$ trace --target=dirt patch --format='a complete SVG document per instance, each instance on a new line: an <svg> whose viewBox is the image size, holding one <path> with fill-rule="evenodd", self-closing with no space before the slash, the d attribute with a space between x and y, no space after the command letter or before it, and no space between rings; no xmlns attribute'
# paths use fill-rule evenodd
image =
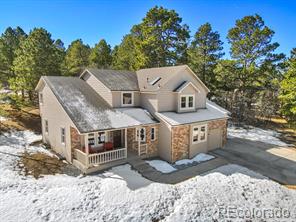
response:
<svg viewBox="0 0 296 222"><path fill-rule="evenodd" d="M17 163L17 167L21 174L26 176L30 175L37 179L45 175L65 174L69 174L71 166L60 160L57 157L48 155L40 152L34 153L32 153L24 152L20 158ZM72 171L71 175L77 175L78 171Z"/></svg>
<svg viewBox="0 0 296 222"><path fill-rule="evenodd" d="M29 106L20 108L16 108L15 106L8 104L0 104L0 108L4 113L5 111L5 117L7 117L7 120L3 121L0 122L0 132L6 132L12 130L10 129L23 130L30 130L35 132L36 133L41 133L41 122L38 108L33 106Z"/></svg>

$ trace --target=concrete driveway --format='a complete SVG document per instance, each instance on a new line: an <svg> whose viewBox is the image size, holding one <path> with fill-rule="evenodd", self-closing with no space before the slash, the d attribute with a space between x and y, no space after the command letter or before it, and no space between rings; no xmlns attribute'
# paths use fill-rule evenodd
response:
<svg viewBox="0 0 296 222"><path fill-rule="evenodd" d="M296 185L296 148L290 147L281 147L274 145L260 142L237 138L230 138L224 148L215 150L209 153L218 156L223 157L231 163L239 164L270 178L282 184L289 185Z"/></svg>

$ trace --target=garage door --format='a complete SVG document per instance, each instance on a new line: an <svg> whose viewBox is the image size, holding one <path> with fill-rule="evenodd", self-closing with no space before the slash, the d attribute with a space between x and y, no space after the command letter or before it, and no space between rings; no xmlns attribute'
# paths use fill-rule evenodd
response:
<svg viewBox="0 0 296 222"><path fill-rule="evenodd" d="M222 147L222 129L220 128L216 128L218 129L213 129L209 131L208 140L208 149L209 151L214 149Z"/></svg>

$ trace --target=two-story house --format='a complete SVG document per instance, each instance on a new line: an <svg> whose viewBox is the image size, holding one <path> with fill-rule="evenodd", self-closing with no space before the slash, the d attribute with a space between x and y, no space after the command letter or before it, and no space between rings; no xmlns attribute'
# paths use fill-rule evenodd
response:
<svg viewBox="0 0 296 222"><path fill-rule="evenodd" d="M129 156L137 155L143 158L158 156L166 161L173 162L185 158L192 158L197 154L221 147L226 143L226 136L228 112L214 103L207 100L206 97L209 90L190 68L186 65L169 67L142 69L135 72L130 71L104 70L91 68L87 69L78 77L68 77L42 76L36 88L39 94L40 112L42 123L42 129L43 141L48 144L57 152L84 172L90 172L110 166L125 162Z"/></svg>

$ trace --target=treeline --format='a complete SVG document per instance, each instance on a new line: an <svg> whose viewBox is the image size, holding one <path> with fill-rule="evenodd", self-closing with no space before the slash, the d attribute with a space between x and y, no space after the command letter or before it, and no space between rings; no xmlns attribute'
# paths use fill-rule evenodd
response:
<svg viewBox="0 0 296 222"><path fill-rule="evenodd" d="M34 88L41 75L53 75L76 76L84 67L91 67L115 69L136 70L142 68L169 66L181 64L188 64L191 68L211 90L210 97L232 112L234 119L251 121L256 116L269 118L274 115L281 113L291 120L296 120L296 49L292 50L291 55L278 54L274 52L280 44L273 41L274 31L267 27L259 15L246 16L236 21L234 27L228 31L227 40L230 45L230 59L224 59L223 43L218 32L213 30L209 23L201 25L191 37L188 25L182 23L182 18L173 10L169 10L162 7L154 7L148 11L140 24L134 25L128 34L124 36L121 43L113 48L103 38L92 48L80 39L73 41L66 50L61 39L53 40L50 33L42 28L35 28L27 34L19 27L15 28L8 27L0 38L0 77L3 84L8 84L10 88L31 99L34 97Z"/></svg>

